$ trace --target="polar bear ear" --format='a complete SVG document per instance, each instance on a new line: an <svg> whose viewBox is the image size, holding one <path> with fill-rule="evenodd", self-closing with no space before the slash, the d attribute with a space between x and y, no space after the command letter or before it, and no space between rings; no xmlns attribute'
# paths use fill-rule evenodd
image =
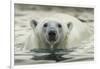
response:
<svg viewBox="0 0 100 69"><path fill-rule="evenodd" d="M33 29L37 26L38 22L37 21L33 19L33 21L32 19L30 24Z"/></svg>
<svg viewBox="0 0 100 69"><path fill-rule="evenodd" d="M73 25L70 21L67 25L67 26L70 32L72 29Z"/></svg>

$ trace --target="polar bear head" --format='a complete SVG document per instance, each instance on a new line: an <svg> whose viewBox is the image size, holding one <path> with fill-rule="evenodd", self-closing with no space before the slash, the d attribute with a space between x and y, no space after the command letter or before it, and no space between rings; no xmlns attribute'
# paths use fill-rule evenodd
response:
<svg viewBox="0 0 100 69"><path fill-rule="evenodd" d="M36 33L36 36L37 34L41 41L41 39L42 39L46 45L47 44L52 45L57 44L64 40L66 38L67 38L65 34L66 32L67 36L70 32L72 28L72 23L70 22L66 23L68 24L61 22L63 21L58 20L60 21L52 19L49 18L49 19L42 20L42 21L38 23L38 21L34 20L31 21L31 26Z"/></svg>
<svg viewBox="0 0 100 69"><path fill-rule="evenodd" d="M68 21L68 23L66 18L66 20L61 17L60 18L55 16L50 16L52 17L46 17L42 19L38 20L36 20L32 19L31 24L31 28L32 26L34 33L35 31L35 35L37 36L38 41L39 41L45 44L46 45L52 46L56 45L56 46L62 43L63 43L64 40L66 40L68 35L71 31L73 27L73 25L71 21Z"/></svg>

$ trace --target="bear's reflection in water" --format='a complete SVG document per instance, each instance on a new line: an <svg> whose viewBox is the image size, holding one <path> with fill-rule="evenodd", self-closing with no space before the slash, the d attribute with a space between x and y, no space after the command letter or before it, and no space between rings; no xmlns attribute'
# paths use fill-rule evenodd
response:
<svg viewBox="0 0 100 69"><path fill-rule="evenodd" d="M73 50L61 49L33 49L35 50L31 50L31 52L44 53L48 53L50 54L40 55L32 55L35 56L31 59L34 60L53 60L57 62L69 59L72 59L72 57L65 58L61 56L64 56L62 55L69 54L67 53L72 51Z"/></svg>

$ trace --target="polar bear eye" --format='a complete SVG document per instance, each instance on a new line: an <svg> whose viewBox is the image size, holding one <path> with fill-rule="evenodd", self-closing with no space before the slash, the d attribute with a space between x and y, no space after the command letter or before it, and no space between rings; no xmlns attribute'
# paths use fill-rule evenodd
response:
<svg viewBox="0 0 100 69"><path fill-rule="evenodd" d="M61 28L62 27L61 24L58 24L58 27Z"/></svg>
<svg viewBox="0 0 100 69"><path fill-rule="evenodd" d="M44 27L47 27L49 25L46 23L45 22Z"/></svg>

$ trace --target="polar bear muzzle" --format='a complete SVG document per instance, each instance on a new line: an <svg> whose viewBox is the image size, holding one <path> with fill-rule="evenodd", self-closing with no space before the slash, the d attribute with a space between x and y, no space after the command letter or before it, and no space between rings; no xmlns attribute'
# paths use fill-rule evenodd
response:
<svg viewBox="0 0 100 69"><path fill-rule="evenodd" d="M56 39L57 35L57 31L54 29L50 29L48 33L48 39L50 42L55 41L56 41L57 37Z"/></svg>

